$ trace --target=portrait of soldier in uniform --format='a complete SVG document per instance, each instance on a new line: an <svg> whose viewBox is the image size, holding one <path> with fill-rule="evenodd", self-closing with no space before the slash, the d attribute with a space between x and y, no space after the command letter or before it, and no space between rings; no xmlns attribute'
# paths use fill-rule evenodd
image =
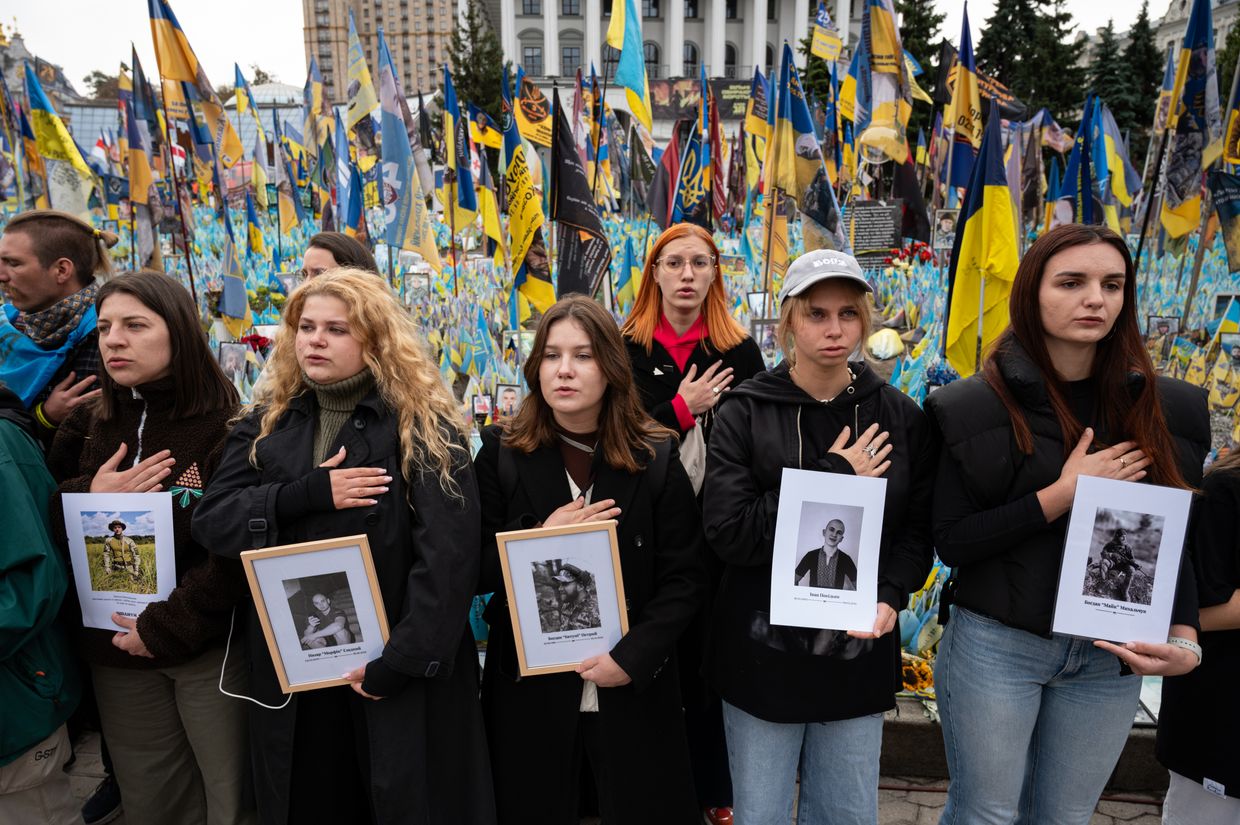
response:
<svg viewBox="0 0 1240 825"><path fill-rule="evenodd" d="M114 569L128 572L135 581L139 578L141 570L141 555L135 542L124 534L128 526L122 521L115 519L109 523L108 527L112 534L104 540L103 561L104 573L111 573Z"/></svg>

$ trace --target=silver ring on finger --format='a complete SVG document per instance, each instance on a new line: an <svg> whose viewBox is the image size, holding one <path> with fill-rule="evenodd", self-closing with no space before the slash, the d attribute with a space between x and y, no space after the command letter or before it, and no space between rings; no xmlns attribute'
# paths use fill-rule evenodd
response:
<svg viewBox="0 0 1240 825"><path fill-rule="evenodd" d="M871 459L875 459L878 449L875 447L871 446L867 447L862 450L869 455Z"/></svg>
<svg viewBox="0 0 1240 825"><path fill-rule="evenodd" d="M716 395L720 394L721 390L719 386L715 386L713 387L712 388L712 393Z"/></svg>
<svg viewBox="0 0 1240 825"><path fill-rule="evenodd" d="M1121 464L1121 468L1126 468L1128 464L1127 458L1122 456L1118 458L1118 459Z"/></svg>

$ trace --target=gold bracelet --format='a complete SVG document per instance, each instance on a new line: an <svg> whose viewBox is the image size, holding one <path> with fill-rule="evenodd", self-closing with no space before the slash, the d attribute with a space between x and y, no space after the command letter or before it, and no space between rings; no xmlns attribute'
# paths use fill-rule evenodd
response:
<svg viewBox="0 0 1240 825"><path fill-rule="evenodd" d="M54 430L58 428L58 425L52 423L46 416L43 409L43 404L41 401L34 409L35 418L42 426L50 430Z"/></svg>

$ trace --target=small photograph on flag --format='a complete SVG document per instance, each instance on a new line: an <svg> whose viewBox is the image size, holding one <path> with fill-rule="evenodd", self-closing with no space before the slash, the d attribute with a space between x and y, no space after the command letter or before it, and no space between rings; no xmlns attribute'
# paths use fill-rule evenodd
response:
<svg viewBox="0 0 1240 825"><path fill-rule="evenodd" d="M1233 366L1240 365L1240 333L1224 333L1219 336L1220 344L1220 351L1229 357Z"/></svg>

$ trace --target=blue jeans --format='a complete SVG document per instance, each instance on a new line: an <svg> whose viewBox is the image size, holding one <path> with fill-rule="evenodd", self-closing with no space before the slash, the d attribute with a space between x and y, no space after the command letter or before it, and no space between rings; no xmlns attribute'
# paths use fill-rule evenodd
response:
<svg viewBox="0 0 1240 825"><path fill-rule="evenodd" d="M1048 640L962 608L955 608L939 647L934 676L951 782L940 825L1087 825L1125 744L1136 711L1142 679L1135 675L1121 676L1117 657L1092 646L1092 641L1056 635Z"/></svg>
<svg viewBox="0 0 1240 825"><path fill-rule="evenodd" d="M791 821L798 766L801 778L797 825L874 825L877 821L877 794L883 720L882 714L824 723L774 723L761 720L725 702L723 709L734 801L733 809L736 825L787 825Z"/></svg>

